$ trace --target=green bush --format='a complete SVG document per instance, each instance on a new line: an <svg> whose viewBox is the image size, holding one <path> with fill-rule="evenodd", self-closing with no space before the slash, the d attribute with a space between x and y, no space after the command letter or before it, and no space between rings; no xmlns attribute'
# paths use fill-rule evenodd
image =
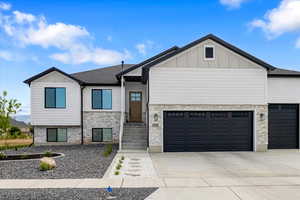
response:
<svg viewBox="0 0 300 200"><path fill-rule="evenodd" d="M121 173L119 171L114 171L116 172L113 174L118 175Z"/></svg>
<svg viewBox="0 0 300 200"><path fill-rule="evenodd" d="M44 154L44 157L50 157L54 154L52 152L48 151L47 150Z"/></svg>
<svg viewBox="0 0 300 200"><path fill-rule="evenodd" d="M20 135L21 135L21 131L18 127L12 126L9 131L10 136L12 136L16 137Z"/></svg>
<svg viewBox="0 0 300 200"><path fill-rule="evenodd" d="M1 152L0 153L0 160L5 159L7 157L5 153Z"/></svg>
<svg viewBox="0 0 300 200"><path fill-rule="evenodd" d="M103 156L106 157L107 157L111 154L113 149L113 145L111 144L107 144L105 147L105 151L103 152Z"/></svg>
<svg viewBox="0 0 300 200"><path fill-rule="evenodd" d="M11 149L15 149L27 147L33 146L33 144L28 144L30 145L25 144L27 145L21 144L19 145L6 145L0 146L0 151L3 150Z"/></svg>
<svg viewBox="0 0 300 200"><path fill-rule="evenodd" d="M118 164L116 167L117 170L120 170L122 166L121 164Z"/></svg>
<svg viewBox="0 0 300 200"><path fill-rule="evenodd" d="M45 171L53 169L53 167L52 167L48 164L44 162L40 162L40 166L39 167L40 171Z"/></svg>
<svg viewBox="0 0 300 200"><path fill-rule="evenodd" d="M121 160L124 160L126 158L123 156L122 155Z"/></svg>

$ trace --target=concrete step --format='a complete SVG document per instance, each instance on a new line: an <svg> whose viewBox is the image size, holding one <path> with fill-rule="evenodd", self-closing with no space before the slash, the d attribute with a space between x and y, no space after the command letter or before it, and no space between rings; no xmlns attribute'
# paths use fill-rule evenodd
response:
<svg viewBox="0 0 300 200"><path fill-rule="evenodd" d="M126 123L125 122L124 127L137 127L138 128L139 127L146 128L146 124L144 123Z"/></svg>
<svg viewBox="0 0 300 200"><path fill-rule="evenodd" d="M123 143L133 143L131 142L140 144L143 143L147 143L147 140L145 139L123 139Z"/></svg>
<svg viewBox="0 0 300 200"><path fill-rule="evenodd" d="M146 150L147 149L146 145L142 145L136 146L138 145L135 146L124 144L122 146L123 151L124 150Z"/></svg>

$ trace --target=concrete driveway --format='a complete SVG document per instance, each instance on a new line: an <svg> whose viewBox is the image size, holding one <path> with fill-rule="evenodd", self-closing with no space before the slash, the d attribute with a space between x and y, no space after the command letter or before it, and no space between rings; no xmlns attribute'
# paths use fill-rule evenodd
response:
<svg viewBox="0 0 300 200"><path fill-rule="evenodd" d="M166 187L161 188L151 195L148 199L232 199L241 199L245 200L260 199L296 199L300 199L300 154L299 150L275 150L267 152L210 152L188 153L154 153L150 155L159 178L163 180Z"/></svg>

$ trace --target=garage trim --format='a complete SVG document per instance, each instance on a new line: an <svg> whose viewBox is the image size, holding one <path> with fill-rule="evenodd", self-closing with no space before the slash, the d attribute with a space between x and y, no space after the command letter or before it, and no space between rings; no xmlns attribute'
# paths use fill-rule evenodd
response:
<svg viewBox="0 0 300 200"><path fill-rule="evenodd" d="M254 153L257 150L256 145L256 133L257 133L256 129L257 111L254 109L240 109L232 108L234 109L227 108L223 110L221 109L215 109L209 108L207 109L198 109L200 110L192 109L161 109L160 115L161 117L161 152L165 152L164 149L164 112L173 111L211 111L222 111L226 112L226 111L230 112L239 111L248 111L253 113L253 123L252 121L253 128L252 126L253 132L253 136L252 140L253 146L252 148Z"/></svg>

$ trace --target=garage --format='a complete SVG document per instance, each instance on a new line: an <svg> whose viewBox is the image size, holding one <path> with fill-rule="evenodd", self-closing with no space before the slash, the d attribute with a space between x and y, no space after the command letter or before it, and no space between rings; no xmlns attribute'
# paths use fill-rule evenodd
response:
<svg viewBox="0 0 300 200"><path fill-rule="evenodd" d="M271 149L292 149L299 148L299 131L298 124L299 108L298 104L269 104L269 119L268 117L269 125L268 127L269 131L269 135L268 139L269 143L268 148Z"/></svg>
<svg viewBox="0 0 300 200"><path fill-rule="evenodd" d="M249 111L164 111L164 120L163 125L164 139L163 137L164 145L164 152L188 152L211 151L253 151L253 112Z"/></svg>

